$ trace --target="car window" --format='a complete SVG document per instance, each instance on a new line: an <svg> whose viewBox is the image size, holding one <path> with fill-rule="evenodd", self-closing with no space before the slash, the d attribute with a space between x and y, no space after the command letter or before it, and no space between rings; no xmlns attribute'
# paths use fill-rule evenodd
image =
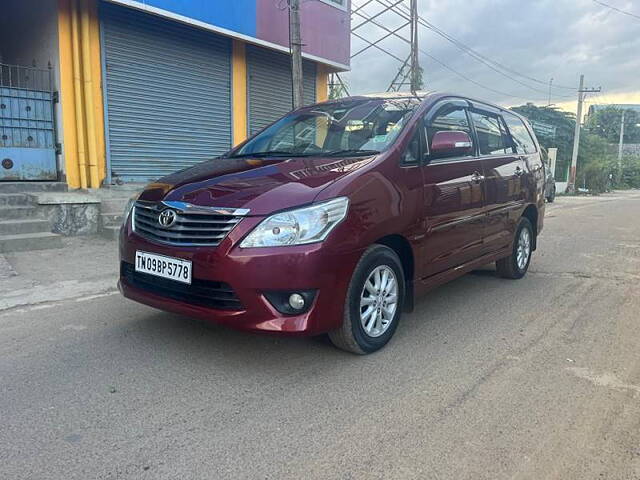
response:
<svg viewBox="0 0 640 480"><path fill-rule="evenodd" d="M494 155L507 153L507 148L506 136L503 132L499 117L489 114L472 111L471 117L474 124L477 136L479 153L482 155Z"/></svg>
<svg viewBox="0 0 640 480"><path fill-rule="evenodd" d="M445 105L438 110L435 115L427 119L426 128L428 145L430 145L436 132L443 131L462 131L466 133L471 137L471 128L467 116L465 108L458 105ZM462 156L473 156L473 149L469 153Z"/></svg>
<svg viewBox="0 0 640 480"><path fill-rule="evenodd" d="M420 146L421 140L420 131L421 130L417 129L408 145L405 150L402 157L402 165L414 165L418 163L420 158Z"/></svg>
<svg viewBox="0 0 640 480"><path fill-rule="evenodd" d="M320 118L308 117L295 124L290 124L276 132L271 139L269 149L282 151L297 148L304 152L314 148L321 148L317 140L326 138L327 127L326 119Z"/></svg>
<svg viewBox="0 0 640 480"><path fill-rule="evenodd" d="M316 105L293 112L285 116L249 140L242 146L232 151L230 156L275 155L286 157L291 155L312 156L321 156L338 152L369 152L386 150L392 145L421 102L418 98L397 99L345 100Z"/></svg>
<svg viewBox="0 0 640 480"><path fill-rule="evenodd" d="M504 115L504 119L518 154L528 154L536 152L535 142L533 140L527 128L521 119L514 115L505 113Z"/></svg>

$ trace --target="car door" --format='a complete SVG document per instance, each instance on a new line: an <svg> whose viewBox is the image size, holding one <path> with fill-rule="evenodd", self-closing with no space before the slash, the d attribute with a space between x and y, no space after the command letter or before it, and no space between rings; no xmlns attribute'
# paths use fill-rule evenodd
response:
<svg viewBox="0 0 640 480"><path fill-rule="evenodd" d="M427 150L423 171L424 193L424 208L426 223L427 239L423 256L423 271L429 276L437 274L463 264L480 256L482 250L484 226L484 200L482 166L475 154L475 145L471 150L463 155L439 156ZM467 102L463 100L446 100L433 106L424 118L425 126L426 147L430 146L435 133L441 131L464 131L472 138L472 131L467 112Z"/></svg>
<svg viewBox="0 0 640 480"><path fill-rule="evenodd" d="M485 178L484 185L485 208L486 214L483 253L485 254L497 251L508 246L512 239L515 226L521 213L525 198L525 189L523 183L523 176L525 172L525 163L518 154L511 140L502 117L498 110L475 106L468 111L470 116L477 141L479 157L482 164L483 174Z"/></svg>

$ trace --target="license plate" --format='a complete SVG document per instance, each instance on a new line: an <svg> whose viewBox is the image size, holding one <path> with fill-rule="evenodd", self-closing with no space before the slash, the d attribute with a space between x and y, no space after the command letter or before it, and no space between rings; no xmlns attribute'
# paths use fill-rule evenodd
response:
<svg viewBox="0 0 640 480"><path fill-rule="evenodd" d="M193 262L177 258L161 255L140 251L136 251L135 271L141 272L191 285L192 267Z"/></svg>

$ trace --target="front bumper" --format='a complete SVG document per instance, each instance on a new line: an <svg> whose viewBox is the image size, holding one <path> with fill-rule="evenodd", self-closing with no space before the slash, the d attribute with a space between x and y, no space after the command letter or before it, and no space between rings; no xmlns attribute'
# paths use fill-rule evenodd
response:
<svg viewBox="0 0 640 480"><path fill-rule="evenodd" d="M192 278L214 282L223 282L231 286L241 305L240 310L223 310L178 300L134 286L122 274L119 281L119 289L125 297L156 308L229 326L237 329L298 335L314 335L327 332L341 325L347 287L356 264L362 252L342 250L339 242L328 241L315 244L287 247L239 249L236 245L263 218L247 217L241 221L217 247L182 247L159 244L142 237L131 230L130 221L120 230L120 258L122 262L134 263L136 249L192 261ZM264 292L314 290L316 294L311 307L304 313L297 315L286 315L278 312L265 296Z"/></svg>

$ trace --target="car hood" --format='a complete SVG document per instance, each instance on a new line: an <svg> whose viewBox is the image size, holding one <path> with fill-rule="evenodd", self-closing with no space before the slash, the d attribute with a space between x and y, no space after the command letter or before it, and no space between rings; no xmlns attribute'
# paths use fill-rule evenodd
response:
<svg viewBox="0 0 640 480"><path fill-rule="evenodd" d="M265 215L275 211L313 202L320 192L335 181L360 169L372 162L376 156L367 157L329 158L310 157L282 159L222 158L210 160L167 176L147 186L140 197L141 200L154 201L166 200L187 202L194 205L227 208L246 208L250 210L250 215Z"/></svg>

